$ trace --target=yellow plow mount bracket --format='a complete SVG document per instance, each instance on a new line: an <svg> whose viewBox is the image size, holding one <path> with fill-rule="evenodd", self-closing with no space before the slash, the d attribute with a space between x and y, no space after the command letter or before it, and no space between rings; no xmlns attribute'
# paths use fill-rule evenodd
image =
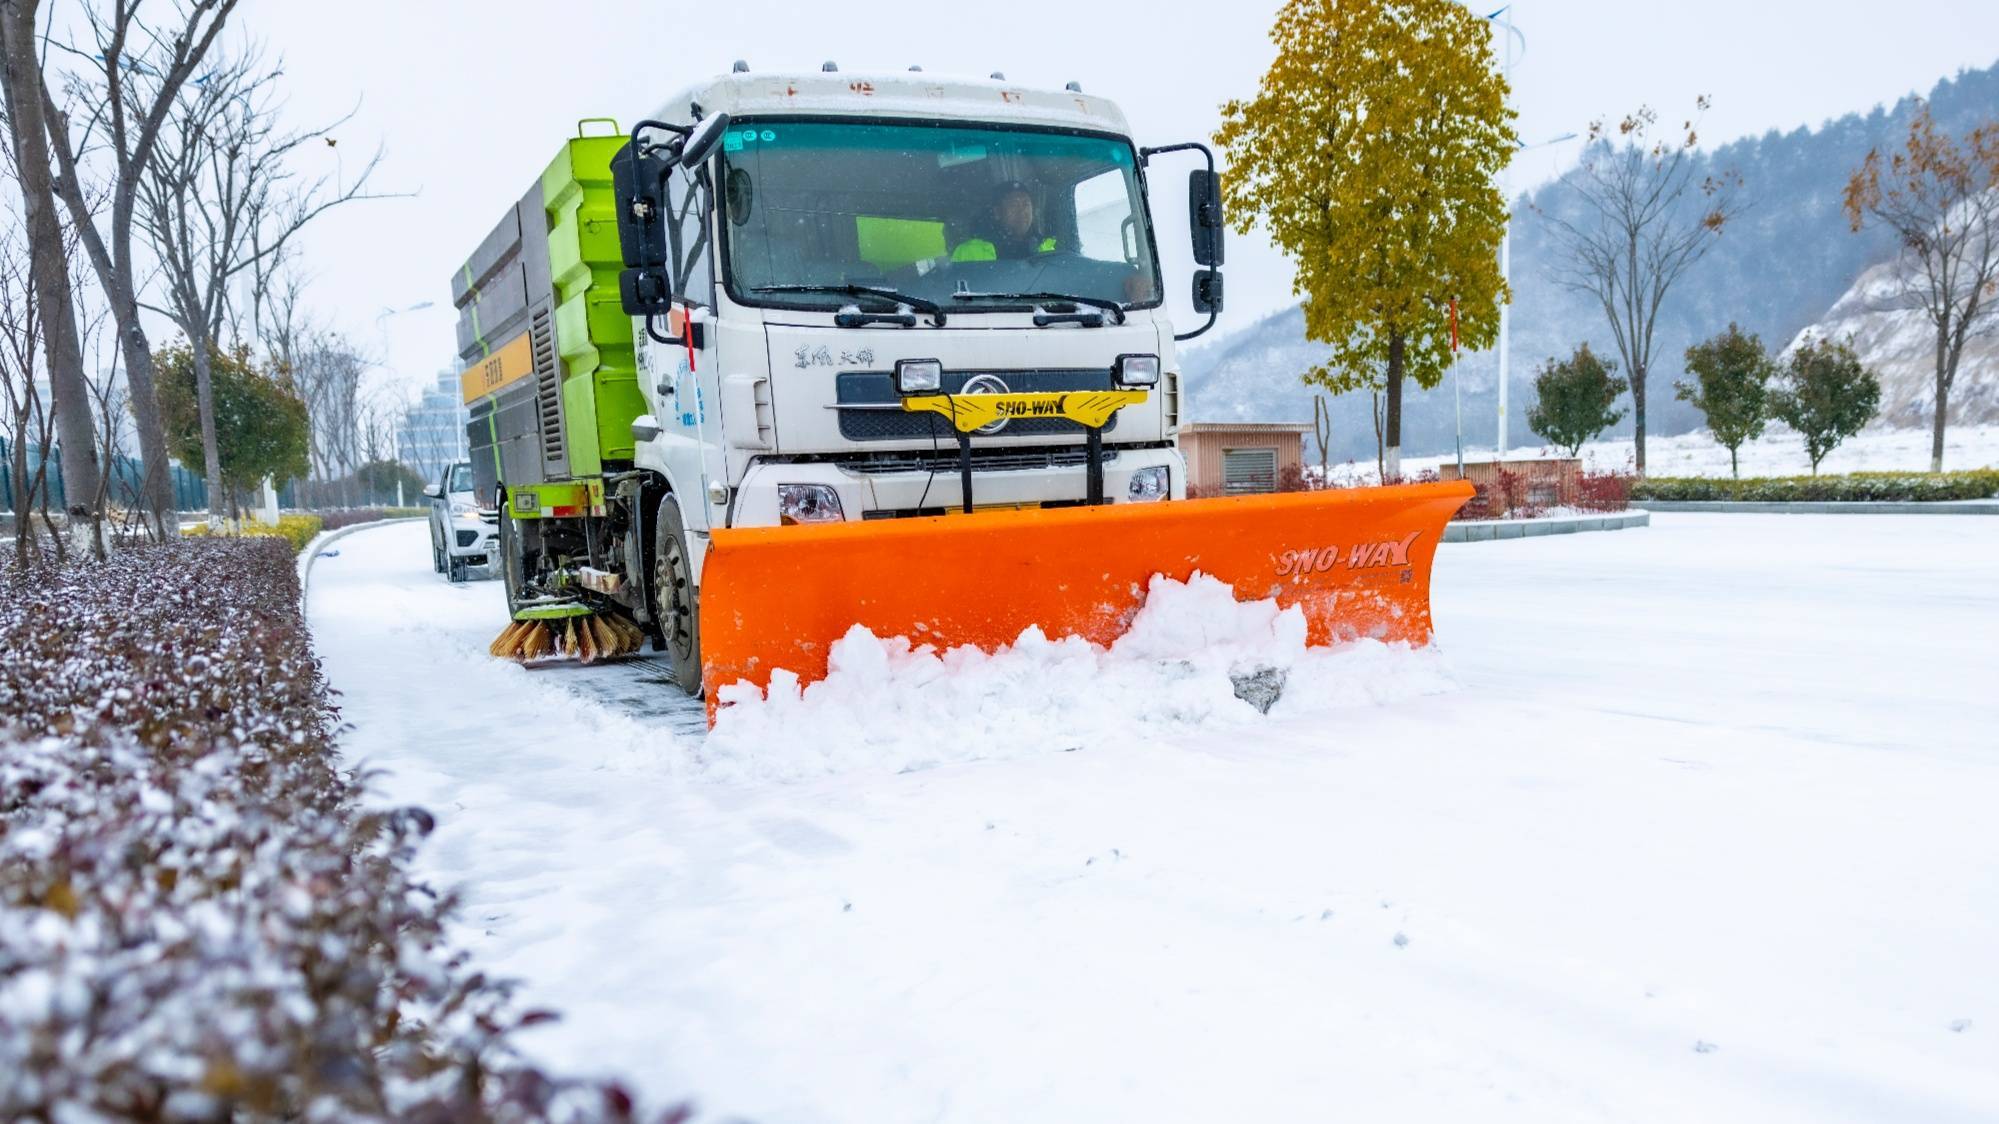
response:
<svg viewBox="0 0 1999 1124"><path fill-rule="evenodd" d="M945 416L959 432L970 433L1002 420L1062 418L1095 430L1102 427L1118 409L1143 402L1148 394L1145 390L1110 390L1106 391L1032 392L959 395L935 394L906 397L900 401L906 412L930 412Z"/></svg>

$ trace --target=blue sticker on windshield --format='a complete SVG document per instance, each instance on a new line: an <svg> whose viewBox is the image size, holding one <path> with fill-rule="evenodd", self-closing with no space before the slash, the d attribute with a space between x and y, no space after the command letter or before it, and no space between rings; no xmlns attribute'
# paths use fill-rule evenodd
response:
<svg viewBox="0 0 1999 1124"><path fill-rule="evenodd" d="M774 130L766 129L762 131L760 139L765 143L769 143L773 142L777 139Z"/></svg>
<svg viewBox="0 0 1999 1124"><path fill-rule="evenodd" d="M732 132L724 134L723 145L725 152L736 152L741 150L743 146L743 136L739 133Z"/></svg>

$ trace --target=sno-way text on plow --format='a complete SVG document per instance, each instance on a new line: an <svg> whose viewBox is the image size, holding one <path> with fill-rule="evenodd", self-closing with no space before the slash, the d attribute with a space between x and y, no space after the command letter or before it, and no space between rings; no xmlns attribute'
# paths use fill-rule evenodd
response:
<svg viewBox="0 0 1999 1124"><path fill-rule="evenodd" d="M1346 566L1350 569L1364 569L1407 566L1410 547L1422 535L1420 531L1411 533L1398 541L1391 540L1355 544L1346 552ZM1341 548L1335 544L1322 547L1286 551L1279 555L1276 570L1277 577L1290 576L1301 578L1312 573L1329 571L1341 561Z"/></svg>

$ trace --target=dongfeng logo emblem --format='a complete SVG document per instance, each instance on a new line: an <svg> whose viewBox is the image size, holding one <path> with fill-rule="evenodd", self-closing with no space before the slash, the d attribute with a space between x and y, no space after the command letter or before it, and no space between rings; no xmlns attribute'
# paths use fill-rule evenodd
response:
<svg viewBox="0 0 1999 1124"><path fill-rule="evenodd" d="M1010 393L1010 388L998 375L988 374L979 374L967 379L958 393L965 394L1003 394ZM990 423L975 430L977 434L990 435L997 434L1005 428L1009 419L1003 416Z"/></svg>

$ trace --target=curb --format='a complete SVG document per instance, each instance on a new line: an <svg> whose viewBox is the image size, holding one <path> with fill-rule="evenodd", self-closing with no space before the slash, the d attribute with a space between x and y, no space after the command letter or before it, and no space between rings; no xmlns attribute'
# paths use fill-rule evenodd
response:
<svg viewBox="0 0 1999 1124"><path fill-rule="evenodd" d="M1650 525L1649 511L1640 511L1554 518L1464 521L1454 521L1446 526L1442 542L1467 542L1504 540L1601 531L1613 531Z"/></svg>
<svg viewBox="0 0 1999 1124"><path fill-rule="evenodd" d="M1917 501L1634 501L1631 506L1649 511L1699 513L1843 514L1873 515L1892 514L1958 515L1999 515L1999 500Z"/></svg>
<svg viewBox="0 0 1999 1124"><path fill-rule="evenodd" d="M314 537L300 553L297 561L302 604L304 603L313 562L324 547L355 532L405 522L426 520L429 516L405 516L357 523L329 531L323 531Z"/></svg>

